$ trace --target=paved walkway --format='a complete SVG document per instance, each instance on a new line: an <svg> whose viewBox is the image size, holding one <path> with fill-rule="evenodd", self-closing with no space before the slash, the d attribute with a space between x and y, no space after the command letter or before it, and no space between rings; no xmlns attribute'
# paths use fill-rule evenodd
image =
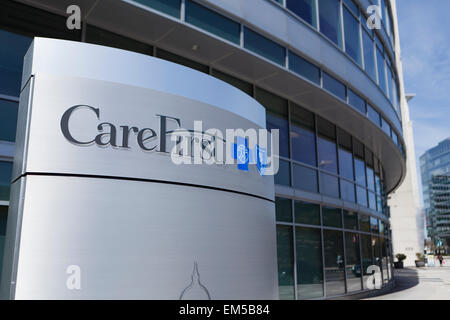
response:
<svg viewBox="0 0 450 320"><path fill-rule="evenodd" d="M430 267L420 268L410 267L402 269L395 269L395 275L396 286L394 290L387 294L366 299L369 300L450 300L450 267L447 260L444 267Z"/></svg>

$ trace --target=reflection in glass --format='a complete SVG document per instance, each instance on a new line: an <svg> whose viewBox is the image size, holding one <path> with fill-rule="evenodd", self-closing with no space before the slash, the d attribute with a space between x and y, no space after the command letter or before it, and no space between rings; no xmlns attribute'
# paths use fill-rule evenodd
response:
<svg viewBox="0 0 450 320"><path fill-rule="evenodd" d="M345 50L349 56L353 58L361 67L362 64L359 29L359 22L350 12L345 6L343 9L343 14L345 42Z"/></svg>
<svg viewBox="0 0 450 320"><path fill-rule="evenodd" d="M293 176L294 182L294 188L316 193L318 192L317 175L316 170L309 168L296 164L294 164L293 172L294 178Z"/></svg>
<svg viewBox="0 0 450 320"><path fill-rule="evenodd" d="M266 126L269 131L273 129L279 129L279 152L280 156L288 158L289 156L288 123L288 119L279 114L266 110Z"/></svg>
<svg viewBox="0 0 450 320"><path fill-rule="evenodd" d="M13 164L12 162L0 161L0 201L9 201L10 187L11 183L12 171Z"/></svg>
<svg viewBox="0 0 450 320"><path fill-rule="evenodd" d="M359 215L360 223L360 230L364 232L370 232L370 217L366 215L361 214Z"/></svg>
<svg viewBox="0 0 450 320"><path fill-rule="evenodd" d="M327 37L337 45L342 48L342 44L341 29L340 19L339 0L318 0L319 7L320 31Z"/></svg>
<svg viewBox="0 0 450 320"><path fill-rule="evenodd" d="M331 197L339 198L339 191L338 178L334 176L326 174L321 172L320 175L320 193Z"/></svg>
<svg viewBox="0 0 450 320"><path fill-rule="evenodd" d="M337 173L337 164L336 145L335 143L325 138L319 137L318 140L318 157L319 168L333 173Z"/></svg>
<svg viewBox="0 0 450 320"><path fill-rule="evenodd" d="M292 149L293 159L310 165L312 166L316 166L316 156L315 137L315 133L311 130L309 130L297 124L293 118L291 129Z"/></svg>
<svg viewBox="0 0 450 320"><path fill-rule="evenodd" d="M380 87L386 95L387 96L386 82L385 67L385 63L383 55L377 47L376 53L377 55L378 76L378 82Z"/></svg>
<svg viewBox="0 0 450 320"><path fill-rule="evenodd" d="M362 32L363 38L364 61L366 71L375 82L377 78L376 73L375 61L374 44L367 31L363 30Z"/></svg>
<svg viewBox="0 0 450 320"><path fill-rule="evenodd" d="M275 184L290 186L290 165L288 161L285 161L280 159L279 164L279 168L278 172L275 176L274 181L275 179Z"/></svg>
<svg viewBox="0 0 450 320"><path fill-rule="evenodd" d="M341 148L339 148L339 172L341 176L346 178L352 181L354 181L353 162L353 158L352 153Z"/></svg>
<svg viewBox="0 0 450 320"><path fill-rule="evenodd" d="M374 218L375 217L370 217L370 221L371 231L372 233L377 234L379 233L378 226L378 219Z"/></svg>
<svg viewBox="0 0 450 320"><path fill-rule="evenodd" d="M5 141L13 142L15 141L17 121L18 111L18 102L9 101L0 99L0 140Z"/></svg>
<svg viewBox="0 0 450 320"><path fill-rule="evenodd" d="M316 21L316 4L315 0L287 0L286 3L286 7L294 13L300 17L313 26L316 27L317 22Z"/></svg>
<svg viewBox="0 0 450 320"><path fill-rule="evenodd" d="M386 283L389 281L388 270L388 259L387 255L385 239L382 237L380 237L381 257L382 266L382 270L383 282Z"/></svg>
<svg viewBox="0 0 450 320"><path fill-rule="evenodd" d="M289 199L276 197L275 201L276 215L276 220L282 222L292 222L292 217L291 200Z"/></svg>
<svg viewBox="0 0 450 320"><path fill-rule="evenodd" d="M366 178L365 173L366 175L365 165L364 161L357 158L354 159L355 166L355 170L356 182L360 185L362 186L366 186Z"/></svg>
<svg viewBox="0 0 450 320"><path fill-rule="evenodd" d="M278 275L279 297L282 300L292 300L295 298L294 289L294 265L293 248L292 239L293 241L292 228L290 227L277 225L277 247Z"/></svg>
<svg viewBox="0 0 450 320"><path fill-rule="evenodd" d="M304 299L322 297L323 295L323 281L322 258L321 235L319 229L296 227L296 246L297 268L297 291L299 299Z"/></svg>
<svg viewBox="0 0 450 320"><path fill-rule="evenodd" d="M320 206L317 204L308 203L303 201L294 201L295 223L303 224L316 225L320 225Z"/></svg>
<svg viewBox="0 0 450 320"><path fill-rule="evenodd" d="M323 88L327 90L339 98L345 101L346 99L346 88L344 84L337 80L333 77L329 75L325 72L323 72ZM327 1L329 0L324 0Z"/></svg>
<svg viewBox="0 0 450 320"><path fill-rule="evenodd" d="M362 258L363 268L363 287L364 289L368 289L367 285L367 281L370 275L367 272L368 267L372 265L373 264L372 260L372 248L370 235L366 235L362 234L360 235L361 239Z"/></svg>
<svg viewBox="0 0 450 320"><path fill-rule="evenodd" d="M353 233L345 232L346 263L346 267L347 291L348 292L358 291L362 289L361 284L361 264L359 246L359 236L357 233Z"/></svg>
<svg viewBox="0 0 450 320"><path fill-rule="evenodd" d="M345 210L343 210L344 220L344 228L350 230L357 230L358 228L358 215L356 212Z"/></svg>
<svg viewBox="0 0 450 320"><path fill-rule="evenodd" d="M343 244L341 231L327 230L323 230L324 238L324 244L325 266L325 276L326 290L327 296L332 296L341 294L345 293L344 263Z"/></svg>
<svg viewBox="0 0 450 320"><path fill-rule="evenodd" d="M368 206L367 199L367 190L364 188L357 186L356 190L357 194L357 203L363 206Z"/></svg>
<svg viewBox="0 0 450 320"><path fill-rule="evenodd" d="M369 190L374 191L375 191L374 170L373 172L373 169L369 167L368 166L366 170L367 176L367 186Z"/></svg>
<svg viewBox="0 0 450 320"><path fill-rule="evenodd" d="M355 188L354 184L342 179L340 179L340 183L341 199L347 201L355 203Z"/></svg>
<svg viewBox="0 0 450 320"><path fill-rule="evenodd" d="M261 35L246 27L244 27L244 47L249 50L258 54L280 65L285 65L285 48L282 46Z"/></svg>
<svg viewBox="0 0 450 320"><path fill-rule="evenodd" d="M376 197L374 193L370 192L368 192L368 199L369 203L368 207L371 209L376 210Z"/></svg>
<svg viewBox="0 0 450 320"><path fill-rule="evenodd" d="M341 209L337 208L329 207L322 206L322 212L323 224L324 226L340 228L342 227L342 222Z"/></svg>

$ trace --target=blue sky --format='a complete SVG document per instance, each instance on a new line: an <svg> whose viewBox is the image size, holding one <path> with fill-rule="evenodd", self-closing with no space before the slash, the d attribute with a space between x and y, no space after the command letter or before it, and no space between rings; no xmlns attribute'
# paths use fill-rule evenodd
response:
<svg viewBox="0 0 450 320"><path fill-rule="evenodd" d="M409 103L411 121L413 121L414 135L417 166L419 166L418 158L428 149L434 146L439 142L450 136L450 20L447 15L450 11L450 0L397 0L397 5L401 51L405 88L406 93L414 93L418 95Z"/></svg>

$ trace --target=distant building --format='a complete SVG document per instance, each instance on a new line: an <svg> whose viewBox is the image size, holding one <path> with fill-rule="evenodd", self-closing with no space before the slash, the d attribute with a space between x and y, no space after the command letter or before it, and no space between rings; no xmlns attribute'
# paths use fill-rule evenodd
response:
<svg viewBox="0 0 450 320"><path fill-rule="evenodd" d="M432 242L435 246L439 240L443 240L444 246L450 237L450 176L450 138L441 142L435 147L430 149L423 154L420 159L424 204L426 212L427 232L428 236L433 240Z"/></svg>

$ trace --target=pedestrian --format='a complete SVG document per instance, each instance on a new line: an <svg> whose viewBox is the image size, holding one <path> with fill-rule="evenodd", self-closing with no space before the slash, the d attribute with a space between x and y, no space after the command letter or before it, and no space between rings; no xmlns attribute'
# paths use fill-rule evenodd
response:
<svg viewBox="0 0 450 320"><path fill-rule="evenodd" d="M442 255L440 253L438 256L439 263L440 261L440 263L441 268L443 264L443 260L444 260Z"/></svg>

